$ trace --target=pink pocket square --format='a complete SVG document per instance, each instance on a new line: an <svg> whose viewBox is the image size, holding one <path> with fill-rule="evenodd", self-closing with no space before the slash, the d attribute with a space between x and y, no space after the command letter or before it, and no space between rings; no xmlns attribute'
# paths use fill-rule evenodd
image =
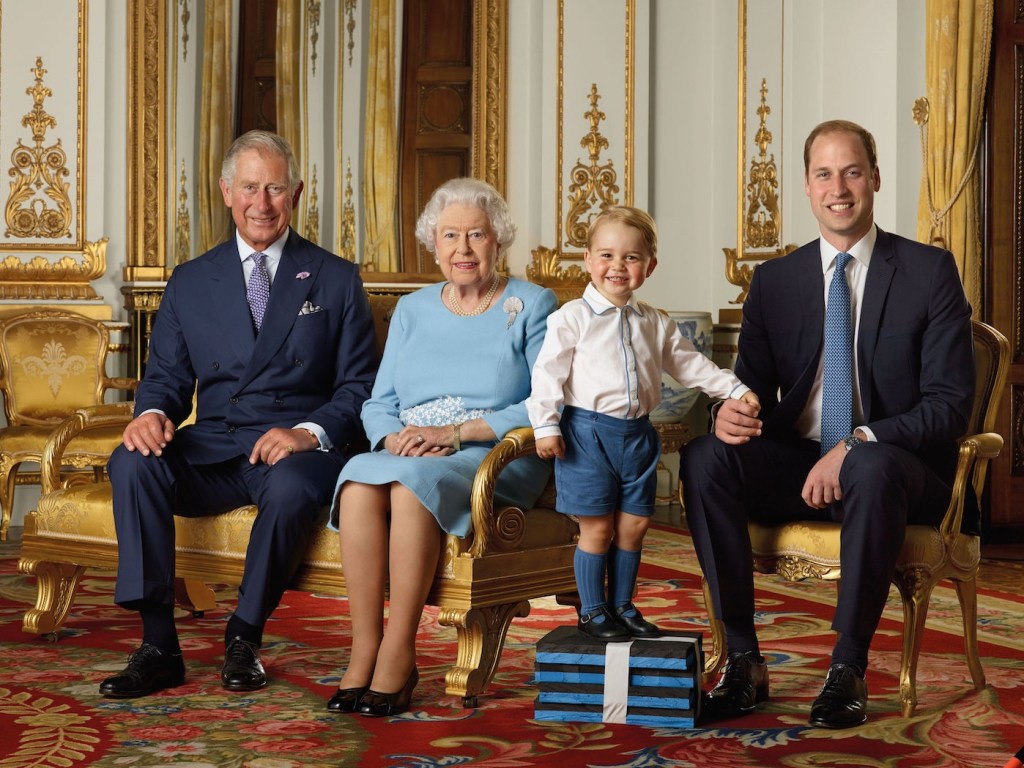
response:
<svg viewBox="0 0 1024 768"><path fill-rule="evenodd" d="M296 274L296 279L302 280L307 279L310 275L310 273L306 271L303 271Z"/></svg>

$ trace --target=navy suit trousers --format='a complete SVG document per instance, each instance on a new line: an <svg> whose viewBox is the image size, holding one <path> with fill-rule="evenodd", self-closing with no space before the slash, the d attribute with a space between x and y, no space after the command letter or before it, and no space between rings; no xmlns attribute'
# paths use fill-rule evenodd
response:
<svg viewBox="0 0 1024 768"><path fill-rule="evenodd" d="M262 627L279 602L308 545L314 526L322 523L344 459L338 452L303 452L287 457L272 467L263 464L251 465L245 456L214 464L190 464L172 441L160 457L129 451L122 445L112 454L108 468L113 488L113 505L119 555L115 602L132 610L147 604L173 604L175 559L174 515L193 517L216 515L247 504L257 504L258 513L251 532L235 615L252 626Z"/></svg>
<svg viewBox="0 0 1024 768"><path fill-rule="evenodd" d="M747 518L767 523L801 520L831 520L840 522L842 583L832 626L838 632L867 640L873 635L885 604L897 558L909 523L938 525L950 499L952 489L912 453L894 446L867 441L848 452L839 475L844 498L821 511L805 506L800 494L809 471L819 459L818 442L809 440L783 442L761 437L739 446L727 445L711 434L692 439L680 453L686 515L699 561L709 585L716 615L727 623L732 618L749 621L754 614L753 568Z"/></svg>

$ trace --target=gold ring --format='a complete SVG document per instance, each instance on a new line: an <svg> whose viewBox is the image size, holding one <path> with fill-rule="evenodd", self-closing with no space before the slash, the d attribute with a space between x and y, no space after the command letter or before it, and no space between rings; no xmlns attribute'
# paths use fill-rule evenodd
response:
<svg viewBox="0 0 1024 768"><path fill-rule="evenodd" d="M424 442L424 438L422 435L418 435L416 440L417 444L423 443Z"/></svg>
<svg viewBox="0 0 1024 768"><path fill-rule="evenodd" d="M288 454L292 454L295 452L294 451L293 447L289 446L285 448Z"/></svg>

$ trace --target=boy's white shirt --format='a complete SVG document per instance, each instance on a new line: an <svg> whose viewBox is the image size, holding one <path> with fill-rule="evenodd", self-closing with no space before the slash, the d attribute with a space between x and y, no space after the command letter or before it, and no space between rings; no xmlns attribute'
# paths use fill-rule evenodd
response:
<svg viewBox="0 0 1024 768"><path fill-rule="evenodd" d="M662 370L684 386L698 388L714 398L740 397L749 390L730 370L720 368L694 348L679 330L675 322L652 306L636 299L634 294L622 309L611 303L590 282L582 298L568 302L548 317L546 336L532 372L532 393L526 404L536 438L560 436L559 420L563 406L574 406L622 419L635 419L650 413L661 401Z"/></svg>

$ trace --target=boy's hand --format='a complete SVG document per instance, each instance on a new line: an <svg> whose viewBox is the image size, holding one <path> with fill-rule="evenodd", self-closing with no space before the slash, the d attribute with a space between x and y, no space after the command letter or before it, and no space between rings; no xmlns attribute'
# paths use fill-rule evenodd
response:
<svg viewBox="0 0 1024 768"><path fill-rule="evenodd" d="M758 407L758 412L760 407L759 398L753 390L747 390L739 399L744 402L749 403Z"/></svg>
<svg viewBox="0 0 1024 768"><path fill-rule="evenodd" d="M536 452L539 457L543 459L559 458L564 460L565 454L565 444L561 435L539 438L535 442Z"/></svg>

